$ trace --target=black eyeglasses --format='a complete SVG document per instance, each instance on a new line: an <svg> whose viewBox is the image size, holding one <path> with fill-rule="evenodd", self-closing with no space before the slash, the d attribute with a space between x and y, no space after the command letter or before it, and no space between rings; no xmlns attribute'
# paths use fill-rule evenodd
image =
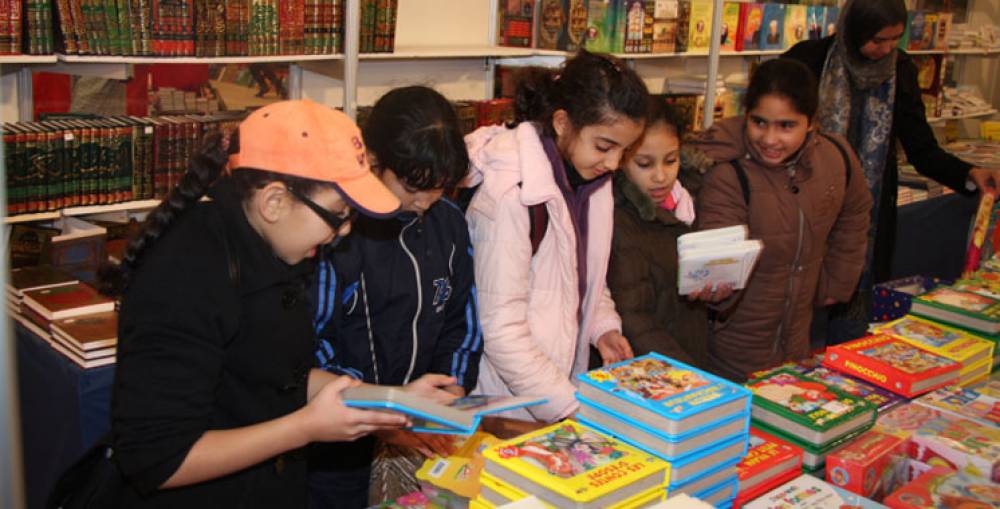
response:
<svg viewBox="0 0 1000 509"><path fill-rule="evenodd" d="M291 186L286 186L290 193L309 208L331 227L334 233L339 235L339 233L344 224L353 222L357 215L357 210L350 206L347 211L338 215L322 207Z"/></svg>

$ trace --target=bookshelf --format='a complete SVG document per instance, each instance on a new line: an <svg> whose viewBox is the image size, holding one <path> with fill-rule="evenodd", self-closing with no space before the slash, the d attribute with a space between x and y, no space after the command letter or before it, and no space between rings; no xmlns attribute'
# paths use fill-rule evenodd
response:
<svg viewBox="0 0 1000 509"><path fill-rule="evenodd" d="M558 65L569 55L564 51L496 46L498 0L399 0L394 53L359 53L361 0L345 0L344 52L331 55L234 56L220 57L141 57L58 55L30 56L0 56L0 105L4 119L28 119L32 110L31 73L37 69L126 79L133 64L201 64L289 63L289 97L306 98L342 108L353 117L359 105L370 105L391 88L412 84L431 85L452 100L479 100L492 98L496 65ZM721 51L718 44L723 0L715 0L710 47L706 53L627 53L615 54L637 71L654 93L661 92L668 77L687 74L705 75L711 83L721 76L745 72L751 60L778 57L784 50ZM995 76L1000 70L1000 49L913 50L913 54L939 54L961 58L959 82L979 83L986 100L997 107L1000 97ZM16 217L6 222L41 220L72 214L150 208L149 203L130 202L107 209L102 206ZM969 0L970 24L999 21L990 19L990 0ZM933 119L937 123L975 119L996 115L996 110L968 115ZM705 103L708 110L714 103L715 87L709 87ZM711 122L712 114L705 114L706 124Z"/></svg>

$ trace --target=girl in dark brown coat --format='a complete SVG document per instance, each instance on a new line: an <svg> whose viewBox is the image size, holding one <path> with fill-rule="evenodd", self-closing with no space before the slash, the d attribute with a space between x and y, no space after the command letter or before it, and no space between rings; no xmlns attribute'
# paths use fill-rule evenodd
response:
<svg viewBox="0 0 1000 509"><path fill-rule="evenodd" d="M750 237L763 240L764 249L745 290L721 300L701 294L700 298L717 301L718 313L709 338L710 369L736 381L745 380L748 373L809 355L809 329L814 307L847 301L851 297L864 264L872 198L856 157L842 137L820 133L813 122L818 102L814 79L803 63L779 58L762 64L754 73L745 98L746 116L721 120L693 143L717 163L707 174L698 198L698 227L702 229L748 224Z"/></svg>
<svg viewBox="0 0 1000 509"><path fill-rule="evenodd" d="M678 261L676 243L678 236L691 231L695 213L692 197L701 185L702 176L712 163L702 152L681 149L681 128L673 113L662 100L652 102L643 137L626 156L622 170L614 176L614 227L611 258L608 273L608 284L622 319L623 332L629 339L636 356L654 352L700 367L705 366L708 323L705 304L690 301L678 295Z"/></svg>

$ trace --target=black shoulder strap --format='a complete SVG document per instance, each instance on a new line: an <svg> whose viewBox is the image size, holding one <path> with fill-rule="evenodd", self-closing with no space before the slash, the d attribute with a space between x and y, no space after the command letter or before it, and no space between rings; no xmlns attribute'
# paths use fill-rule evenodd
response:
<svg viewBox="0 0 1000 509"><path fill-rule="evenodd" d="M529 206L529 236L531 243L531 251L533 257L536 254L547 230L549 216L546 207L544 203Z"/></svg>
<svg viewBox="0 0 1000 509"><path fill-rule="evenodd" d="M838 150L841 156L845 171L845 189L850 186L851 176L851 169L849 156L844 147L831 136L826 133L820 132L820 134L831 142Z"/></svg>
<svg viewBox="0 0 1000 509"><path fill-rule="evenodd" d="M740 185L745 204L745 205L750 206L750 192L748 180L746 173L739 160L740 159L732 159L730 162L734 169Z"/></svg>

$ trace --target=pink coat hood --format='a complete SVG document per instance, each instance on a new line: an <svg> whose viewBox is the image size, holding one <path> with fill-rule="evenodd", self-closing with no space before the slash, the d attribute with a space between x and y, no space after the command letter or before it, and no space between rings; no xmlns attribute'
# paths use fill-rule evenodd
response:
<svg viewBox="0 0 1000 509"><path fill-rule="evenodd" d="M510 416L551 421L565 417L576 411L574 376L587 370L589 348L604 332L621 330L620 319L605 283L613 230L613 201L611 179L591 196L588 216L587 287L582 306L582 324L576 319L579 303L575 249L576 237L568 209L555 180L535 124L523 123L512 129L496 126L480 128L466 137L471 163L468 185L481 184L466 213L475 250L475 269L481 321L485 340L477 393L490 394L542 395L548 398L548 403ZM545 203L550 222L536 254L532 257L529 233L528 206Z"/></svg>

